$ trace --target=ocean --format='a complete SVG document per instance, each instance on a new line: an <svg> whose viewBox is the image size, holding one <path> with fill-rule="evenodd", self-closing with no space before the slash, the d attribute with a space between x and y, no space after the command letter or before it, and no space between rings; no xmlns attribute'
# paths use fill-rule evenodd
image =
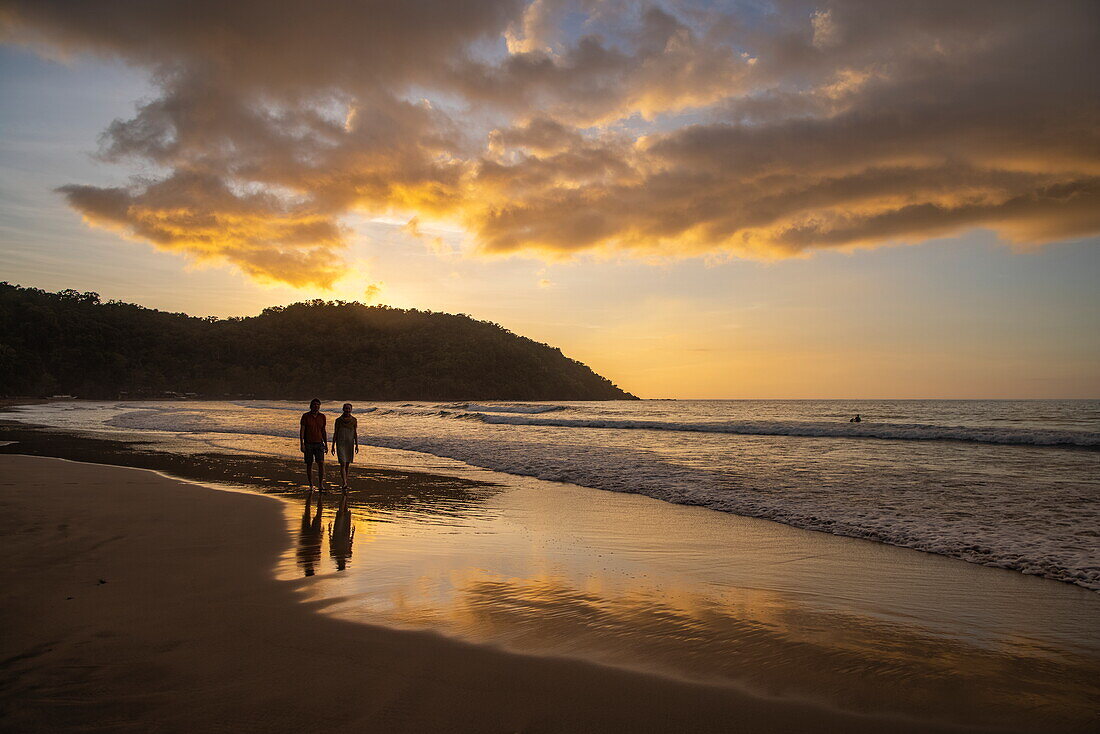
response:
<svg viewBox="0 0 1100 734"><path fill-rule="evenodd" d="M354 402L365 464L378 459L436 473L465 465L607 491L641 494L667 502L764 519L830 534L867 539L1069 582L1100 592L1100 401L645 400L641 401L531 403ZM151 441L171 450L284 455L297 454L298 417L306 405L281 401L235 401L61 402L17 407L10 416L33 423ZM334 419L343 400L327 400L324 411ZM858 412L863 421L848 422Z"/></svg>

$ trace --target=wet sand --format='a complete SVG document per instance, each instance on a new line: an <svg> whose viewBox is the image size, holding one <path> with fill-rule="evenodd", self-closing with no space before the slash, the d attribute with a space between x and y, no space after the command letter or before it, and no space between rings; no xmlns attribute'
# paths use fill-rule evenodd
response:
<svg viewBox="0 0 1100 734"><path fill-rule="evenodd" d="M75 463L42 457L0 456L4 567L0 586L5 686L0 694L2 728L12 731L91 729L147 731L369 730L374 731L935 731L931 725L837 712L797 701L764 699L721 686L703 685L561 659L514 655L425 633L392 630L328 618L314 605L300 603L294 584L276 580L270 572L288 546L282 504L269 498L191 485L142 470Z"/></svg>
<svg viewBox="0 0 1100 734"><path fill-rule="evenodd" d="M125 440L130 434L120 431L104 435L88 435L15 421L0 419L0 453L54 457L80 461L151 469L185 479L289 497L304 498L304 473L300 454L293 458L254 454L172 452L173 446L147 440ZM441 498L440 512L451 506L451 501L494 490L490 484L457 477L376 467L357 464L352 484L365 503L378 507L399 506L414 510L419 507L433 508L433 498ZM328 481L338 478L338 467L330 460Z"/></svg>
<svg viewBox="0 0 1100 734"><path fill-rule="evenodd" d="M215 696L219 686L244 694L229 728L252 728L260 688L268 702L286 696L327 726L423 731L710 731L948 730L972 726L988 731L1092 731L1100 721L1100 596L1078 587L918 552L628 495L475 471L454 477L355 465L349 515L337 514L333 496L306 506L300 461L261 455L173 454L158 447L0 424L1 453L29 453L150 467L203 482L271 493L280 500L183 484L145 471L108 476L112 468L0 455L7 569L3 624L20 631L22 641L0 650L18 684L0 694L12 712L20 694L35 700L43 671L54 670L58 687L36 711L67 727L65 686L77 685L83 664L109 678L136 674L117 661L106 674L99 658L119 652L138 667L169 665L154 708L165 707L168 728L217 728L214 719L174 708L173 692ZM81 548L101 542L90 556L123 565L137 579L117 601L152 652L145 658L116 625L95 600L115 582L91 565ZM24 632L26 620L78 608L88 625L73 632L73 614ZM189 640L197 622L209 646L191 650ZM16 490L25 471L39 483L30 493ZM76 585L88 598L66 591L56 610L45 602ZM335 689L352 710L333 714ZM208 667L206 684L187 682L200 673L186 666ZM225 636L216 627L224 616L238 634ZM88 568L84 576L71 575L70 557ZM297 666L322 680L303 684ZM89 707L92 687L72 700ZM131 606L157 615L133 618Z"/></svg>
<svg viewBox="0 0 1100 734"><path fill-rule="evenodd" d="M431 518L357 507L354 542L343 541L328 523L335 514L329 506L319 534L303 525L300 505L287 511L298 543L279 565L281 579L316 574L302 589L304 599L326 604L327 615L391 627L438 630L453 637L522 653L570 657L850 711L1040 732L1086 730L1096 724L1100 691L1100 596L1079 587L882 544L803 531L774 523L565 485L531 482L486 496L457 516Z"/></svg>

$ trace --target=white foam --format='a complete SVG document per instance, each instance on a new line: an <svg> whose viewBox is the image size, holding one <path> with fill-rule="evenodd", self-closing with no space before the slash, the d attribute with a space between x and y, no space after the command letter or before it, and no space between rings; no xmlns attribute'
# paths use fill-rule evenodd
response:
<svg viewBox="0 0 1100 734"><path fill-rule="evenodd" d="M727 422L674 422L643 420L547 418L531 418L516 416L485 415L471 404L472 416L485 423L500 424L631 430L648 430L749 435L806 437L864 438L904 440L949 440L1014 445L1100 447L1100 433L1095 432L1048 429L1026 429L999 427L940 426L927 424L824 422L739 421Z"/></svg>
<svg viewBox="0 0 1100 734"><path fill-rule="evenodd" d="M563 410L565 406L553 405L508 404L500 405L485 405L474 403L467 403L465 404L458 404L449 407L458 407L469 411L481 413L505 413L528 414L538 414Z"/></svg>
<svg viewBox="0 0 1100 734"><path fill-rule="evenodd" d="M1086 489L1054 483L1039 489L1022 482L1011 488L1001 484L992 493L979 485L945 487L923 482L913 486L865 477L866 482L845 487L805 481L766 486L768 479L732 481L720 473L659 461L635 452L594 444L557 445L519 444L508 441L384 437L374 435L366 440L371 444L446 457L496 471L618 492L636 493L673 503L697 506L780 522L791 526L887 543L1072 583L1100 592L1100 504Z"/></svg>

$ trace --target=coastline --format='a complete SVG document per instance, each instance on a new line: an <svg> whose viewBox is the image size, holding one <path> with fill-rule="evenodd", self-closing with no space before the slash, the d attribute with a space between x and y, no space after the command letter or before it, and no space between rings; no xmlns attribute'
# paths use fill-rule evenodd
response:
<svg viewBox="0 0 1100 734"><path fill-rule="evenodd" d="M2 651L9 684L1 695L4 727L13 730L97 728L174 731L321 728L394 731L723 731L960 731L958 727L841 712L792 700L771 700L724 687L689 682L557 658L520 656L427 633L393 630L334 619L299 601L294 584L276 580L271 572L288 545L282 505L270 499L189 484L137 469L75 463L49 458L7 455L0 458L5 557L2 623L7 630Z"/></svg>
<svg viewBox="0 0 1100 734"><path fill-rule="evenodd" d="M791 702L860 718L1021 732L1087 731L1100 720L1100 635L1100 597L1079 587L870 541L812 532L768 521L556 482L546 482L374 449L353 470L350 497L352 538L342 537L331 493L323 509L306 501L301 463L286 456L278 444L179 441L168 434L129 435L115 431L83 432L0 420L0 455L28 454L150 469L168 481L196 482L209 490L268 496L283 513L282 553L264 568L299 605L359 629L403 630L530 660L556 659L736 694L754 701ZM709 720L692 723L678 714L678 730L708 730ZM211 508L182 519L201 525ZM84 465L68 461L61 474ZM211 615L216 603L195 613ZM177 521L172 510L161 521Z"/></svg>
<svg viewBox="0 0 1100 734"><path fill-rule="evenodd" d="M862 538L1100 590L1100 569L1092 527L1100 522L1094 450L1028 444L1012 446L945 440L746 435L709 432L714 419L762 419L774 426L815 426L823 420L845 434L850 424L831 401L685 402L658 409L618 404L514 405L384 404L361 406L373 463L399 470L466 476L497 472L503 486L526 477L654 498L846 537ZM285 403L170 401L129 403L73 401L12 409L11 418L113 438L134 439L170 454L268 457L284 468L296 452L293 418L301 406ZM1019 402L993 407L979 401L947 402L882 401L872 409L892 430L923 422L943 428L966 425L995 432L1022 425L1036 442L1053 428L1098 437L1091 418L1098 406L1057 401L1041 406ZM619 428L538 426L542 412L556 418L609 419ZM692 431L624 430L622 419L662 417ZM266 470L245 479L266 483ZM284 474L300 475L299 466Z"/></svg>

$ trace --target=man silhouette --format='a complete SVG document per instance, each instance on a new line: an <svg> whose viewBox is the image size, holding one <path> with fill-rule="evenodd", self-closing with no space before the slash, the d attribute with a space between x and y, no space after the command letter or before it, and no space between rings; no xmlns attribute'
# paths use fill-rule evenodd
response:
<svg viewBox="0 0 1100 734"><path fill-rule="evenodd" d="M310 403L310 410L302 416L300 423L300 448L304 455L311 495L313 490L313 480L312 465L315 460L318 466L318 480L317 487L319 492L323 492L324 462L327 441L326 422L326 416L320 412L321 401L315 398Z"/></svg>

